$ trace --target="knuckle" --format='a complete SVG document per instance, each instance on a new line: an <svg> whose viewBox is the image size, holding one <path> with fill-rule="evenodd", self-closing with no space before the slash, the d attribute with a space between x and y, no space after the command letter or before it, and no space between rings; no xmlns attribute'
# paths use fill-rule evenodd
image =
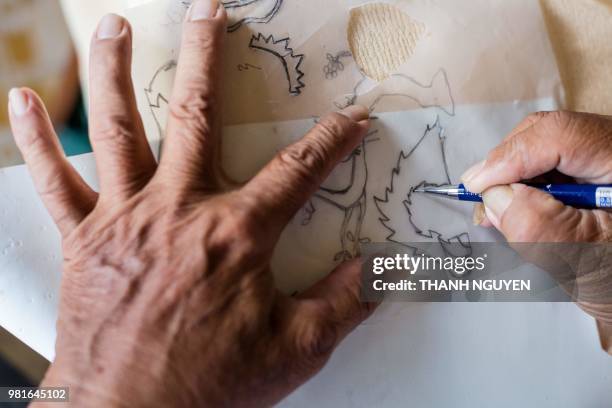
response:
<svg viewBox="0 0 612 408"><path fill-rule="evenodd" d="M330 160L329 155L321 144L315 140L304 140L291 146L279 153L278 159L285 168L300 175L300 177L306 181L314 181L315 177L326 169Z"/></svg>
<svg viewBox="0 0 612 408"><path fill-rule="evenodd" d="M339 339L339 332L332 323L326 322L318 324L310 325L310 329L297 339L298 355L302 356L306 363L315 367L323 364L329 357L335 348Z"/></svg>
<svg viewBox="0 0 612 408"><path fill-rule="evenodd" d="M509 158L513 161L516 167L518 172L517 176L520 180L524 178L528 167L530 162L530 153L529 142L522 137L516 137L508 140L508 148L507 150Z"/></svg>
<svg viewBox="0 0 612 408"><path fill-rule="evenodd" d="M551 112L545 111L537 111L539 112L535 112L531 113L526 117L525 122L527 124L535 125L536 124L550 115Z"/></svg>
<svg viewBox="0 0 612 408"><path fill-rule="evenodd" d="M235 262L239 263L254 258L265 246L260 238L260 232L261 228L256 221L257 219L249 209L238 205L228 205L221 208L216 215L217 221L212 223L214 230L214 237L215 246L224 249Z"/></svg>
<svg viewBox="0 0 612 408"><path fill-rule="evenodd" d="M508 139L492 151L487 159L487 163L490 165L499 163L503 163L506 165L510 164L509 170L515 178L520 179L526 171L527 165L529 162L529 151L528 147L519 135Z"/></svg>
<svg viewBox="0 0 612 408"><path fill-rule="evenodd" d="M218 31L215 27L207 26L200 26L195 27L188 35L184 36L183 43L183 51L199 54L206 53L211 54L220 47L220 44Z"/></svg>
<svg viewBox="0 0 612 408"><path fill-rule="evenodd" d="M124 147L131 144L134 139L134 135L136 131L134 122L128 118L122 115L111 115L105 118L97 118L98 120L94 126L93 139L94 137L97 142L108 143L119 148Z"/></svg>
<svg viewBox="0 0 612 408"><path fill-rule="evenodd" d="M539 118L536 123L536 131L540 130L540 136L551 138L553 140L559 140L560 137L566 137L568 136L567 132L571 127L575 117L573 113L568 111L551 111L549 112L538 112L534 114Z"/></svg>
<svg viewBox="0 0 612 408"><path fill-rule="evenodd" d="M315 134L320 138L328 141L332 143L335 141L339 141L344 135L350 131L350 120L344 116L338 113L334 113L329 115L323 120L319 122L315 128Z"/></svg>
<svg viewBox="0 0 612 408"><path fill-rule="evenodd" d="M181 124L181 129L199 134L209 133L211 130L211 125L210 120L216 111L217 103L216 96L204 79L204 84L197 86L189 86L182 90L181 96L171 103L169 110L170 116Z"/></svg>
<svg viewBox="0 0 612 408"><path fill-rule="evenodd" d="M508 138L489 155L488 162L493 163L502 162L510 165L514 177L518 180L533 177L534 173L543 173L547 171L555 152L562 157L566 157L570 154L571 146L575 143L570 143L568 138L572 137L572 128L575 122L574 113L563 111L543 111L530 114L523 123L531 130L517 133ZM542 169L537 169L538 163L542 162L541 157L546 157L550 160L541 163Z"/></svg>
<svg viewBox="0 0 612 408"><path fill-rule="evenodd" d="M557 130L562 131L568 128L573 120L574 116L571 112L562 110L560 111L548 112L544 117L545 123L555 127Z"/></svg>

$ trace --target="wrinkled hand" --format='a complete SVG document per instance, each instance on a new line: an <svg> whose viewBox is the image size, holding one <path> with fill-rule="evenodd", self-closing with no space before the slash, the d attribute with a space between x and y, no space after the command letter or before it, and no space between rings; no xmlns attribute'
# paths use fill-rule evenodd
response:
<svg viewBox="0 0 612 408"><path fill-rule="evenodd" d="M276 156L259 175L241 189L220 192L217 168L220 145L220 114L221 54L227 15L222 7L205 8L211 1L196 1L185 23L183 41L162 159L158 166L147 143L137 109L130 76L131 32L128 23L118 16L105 16L92 43L90 101L90 133L99 171L100 194L90 189L64 157L41 100L28 89L12 90L10 116L14 134L40 194L63 236L64 265L55 360L44 381L44 386L70 386L71 403L81 406L257 406L274 404L320 370L338 343L373 310L374 305L359 302L360 265L356 262L342 266L311 289L296 297L288 297L276 291L270 267L271 254L284 227L341 160L360 144L369 126L367 109L356 107L325 117L308 135Z"/></svg>
<svg viewBox="0 0 612 408"><path fill-rule="evenodd" d="M499 147L493 150L485 161L474 166L463 177L466 187L475 193L483 193L484 205L476 207L475 222L486 226L492 224L512 243L539 243L534 252L543 253L548 243L612 243L612 213L602 210L587 211L575 209L564 205L547 194L519 183L554 171L573 178L572 182L598 184L612 184L612 118L582 113L558 112L537 113L529 117L512 132ZM578 265L572 265L582 293L581 298L599 299L598 304L578 302L586 311L598 319L604 347L612 352L612 275L609 270L612 263L610 245L602 245L598 252L600 256L595 267L584 265L585 252L592 248L571 253L571 246L559 246L563 257Z"/></svg>

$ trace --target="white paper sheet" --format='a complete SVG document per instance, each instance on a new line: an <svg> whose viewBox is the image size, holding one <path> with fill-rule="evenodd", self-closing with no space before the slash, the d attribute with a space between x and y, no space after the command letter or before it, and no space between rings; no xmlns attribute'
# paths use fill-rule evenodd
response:
<svg viewBox="0 0 612 408"><path fill-rule="evenodd" d="M449 82L437 80L437 93L426 93L427 87L417 86L418 101L392 100L378 106L372 132L359 154L354 155L325 183L329 190L350 190L331 206L323 191L289 226L276 252L273 264L279 286L286 291L300 290L328 272L346 254L354 254L354 240L413 240L415 229L409 221L410 209L418 229L430 233L432 239L449 239L467 233L473 242L500 238L470 226L469 206L437 203L434 212L424 208L434 204L416 199L407 207L403 204L409 189L423 181L438 183L457 180L464 168L482 158L516 123L531 111L557 109L562 90L537 3L529 0L456 2L452 1L417 0L395 2L426 23L432 36L402 71L425 86L443 69ZM546 407L605 406L612 398L612 367L607 356L599 349L594 322L573 305L559 304L386 304L342 345L323 372L284 402L283 406L462 406L537 406ZM303 102L274 88L280 98L266 98L263 105L269 107L244 123L238 109L224 133L224 161L227 170L238 180L246 180L280 148L301 136L313 123L313 118L350 95L359 71L346 59L346 78L329 84L322 73L327 53L345 50L342 11L361 2L346 2L285 0L279 15L308 16L308 7L336 12L320 13L316 19L301 18L299 25L291 18L244 25L231 35L238 41L249 40L254 33L292 34L296 53L309 49L304 80L308 90L297 96L318 97L317 88L327 98L325 106ZM7 252L0 259L0 323L46 357L53 358L54 325L61 259L57 233L36 196L24 167L0 170L0 253ZM150 138L157 141L163 134L163 109L150 109L150 82L161 67L156 93L169 96L179 23L158 24L165 19L181 22L181 1L171 5L178 14L158 14L150 2L138 1L140 19L133 21L137 40L135 78L140 106ZM255 88L268 86L265 73L242 70L235 64L226 83L245 81ZM276 71L273 63L247 46L229 59ZM91 155L71 159L90 182L95 182L95 169ZM419 107L441 95L451 88L454 104L442 101L425 110ZM385 85L368 84L363 99L385 92ZM366 208L357 231L355 215L345 208ZM397 166L397 189L383 202ZM332 46L325 40L331 31L336 33ZM353 160L356 164L354 182L350 184ZM364 158L367 163L367 178L363 176ZM349 228L343 228L342 221L349 219ZM291 109L281 108L289 100Z"/></svg>

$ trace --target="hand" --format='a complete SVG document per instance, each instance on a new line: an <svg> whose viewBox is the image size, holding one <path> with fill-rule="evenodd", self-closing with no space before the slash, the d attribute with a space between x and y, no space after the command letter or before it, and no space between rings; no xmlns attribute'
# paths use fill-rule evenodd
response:
<svg viewBox="0 0 612 408"><path fill-rule="evenodd" d="M69 386L71 403L83 406L255 406L274 404L319 371L342 339L371 313L375 305L360 303L360 262L342 265L313 288L293 298L276 291L270 267L271 254L285 226L340 161L361 143L369 127L368 109L356 107L326 117L300 141L280 152L266 168L243 188L222 193L216 170L222 124L220 118L221 55L227 13L212 0L196 1L186 23L162 160L157 165L149 148L138 113L130 75L131 33L128 23L114 14L104 18L91 45L90 133L99 171L100 194L91 190L65 159L40 99L29 89L12 90L10 97L12 129L38 190L63 237L64 264L55 361L44 379L44 386Z"/></svg>
<svg viewBox="0 0 612 408"><path fill-rule="evenodd" d="M612 184L612 118L582 113L550 112L535 114L529 117L512 132L501 145L492 151L486 160L470 169L463 177L466 187L476 193L483 193L484 205L476 208L475 220L478 224L493 225L512 243L541 243L537 251L541 256L546 243L595 243L608 244L612 242L612 213L602 210L587 211L575 209L564 205L545 193L521 184L514 184L537 177L554 170L572 178L575 183ZM604 347L612 353L612 276L608 274L611 261L609 246L603 246L599 259L599 269L580 270L584 265L572 265L576 281L581 290L581 299L591 298L599 301L593 302L579 301L579 305L598 320ZM580 252L562 255L573 264L580 262ZM570 246L559 246L565 252ZM560 271L552 271L554 276Z"/></svg>

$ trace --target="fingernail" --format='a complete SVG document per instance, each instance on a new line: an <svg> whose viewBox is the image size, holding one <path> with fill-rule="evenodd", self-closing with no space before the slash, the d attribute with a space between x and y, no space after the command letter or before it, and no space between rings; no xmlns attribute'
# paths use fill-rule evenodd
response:
<svg viewBox="0 0 612 408"><path fill-rule="evenodd" d="M12 114L16 116L23 116L28 110L30 102L27 93L20 89L14 88L9 91L9 103Z"/></svg>
<svg viewBox="0 0 612 408"><path fill-rule="evenodd" d="M469 185L478 174L480 174L484 167L485 167L486 161L481 161L473 166L465 172L461 178L461 179L469 188Z"/></svg>
<svg viewBox="0 0 612 408"><path fill-rule="evenodd" d="M211 18L215 16L219 7L218 0L195 0L192 5L189 12L189 17L190 21L198 21L207 19Z"/></svg>
<svg viewBox="0 0 612 408"><path fill-rule="evenodd" d="M339 112L341 114L347 117L356 122L358 122L369 119L370 115L368 108L360 105L353 105L346 108Z"/></svg>
<svg viewBox="0 0 612 408"><path fill-rule="evenodd" d="M603 349L611 355L612 355L612 325L599 320L597 320L597 325L600 337L601 344Z"/></svg>
<svg viewBox="0 0 612 408"><path fill-rule="evenodd" d="M120 35L123 30L124 24L124 20L120 16L113 14L106 14L101 21L98 27L97 34L97 39L109 39L114 38Z"/></svg>
<svg viewBox="0 0 612 408"><path fill-rule="evenodd" d="M501 225L501 221L506 211L509 207L513 200L514 194L512 188L508 186L501 186L497 187L494 187L487 190L483 193L483 199L486 215L497 229L499 229Z"/></svg>
<svg viewBox="0 0 612 408"><path fill-rule="evenodd" d="M486 218L485 207L484 205L479 203L475 205L474 209L473 218L473 224L476 226L480 226Z"/></svg>

